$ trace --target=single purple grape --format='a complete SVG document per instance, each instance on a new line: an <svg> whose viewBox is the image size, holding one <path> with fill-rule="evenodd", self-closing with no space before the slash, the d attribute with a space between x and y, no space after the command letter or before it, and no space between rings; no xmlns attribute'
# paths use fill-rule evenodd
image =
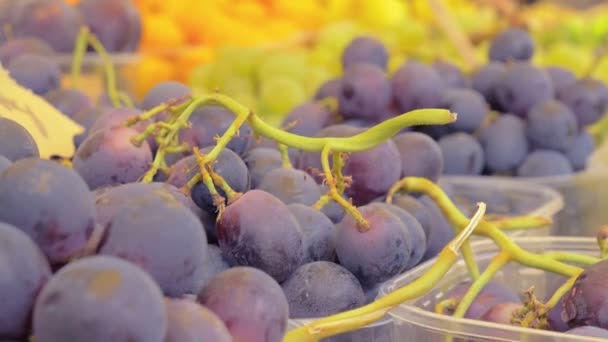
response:
<svg viewBox="0 0 608 342"><path fill-rule="evenodd" d="M587 325L599 327L604 329L608 329L608 284L606 281L606 275L608 271L608 260L602 260L589 266L579 275L570 291L564 295L563 299L562 320L566 322L571 328Z"/></svg>
<svg viewBox="0 0 608 342"><path fill-rule="evenodd" d="M521 300L517 294L505 285L494 281L489 281L474 300L464 316L465 318L474 319L481 319L486 312L496 304L505 302L514 303L521 303ZM449 290L446 294L446 299L453 299L458 301L462 299L468 290L471 284L470 280L461 283ZM451 312L445 313L451 315Z"/></svg>
<svg viewBox="0 0 608 342"><path fill-rule="evenodd" d="M383 70L386 69L388 62L388 51L382 42L375 38L370 36L360 36L353 39L346 47L343 51L341 58L343 69L346 69L355 64L363 63L376 65Z"/></svg>
<svg viewBox="0 0 608 342"><path fill-rule="evenodd" d="M225 342L232 342L233 340L228 330L220 318L209 309L198 303L190 300L182 299L166 299L165 303L168 316L168 331L163 342L200 342L204 341Z"/></svg>
<svg viewBox="0 0 608 342"><path fill-rule="evenodd" d="M491 322L505 324L511 324L511 321L518 310L520 310L525 306L520 302L500 302L492 306L481 316L480 320Z"/></svg>

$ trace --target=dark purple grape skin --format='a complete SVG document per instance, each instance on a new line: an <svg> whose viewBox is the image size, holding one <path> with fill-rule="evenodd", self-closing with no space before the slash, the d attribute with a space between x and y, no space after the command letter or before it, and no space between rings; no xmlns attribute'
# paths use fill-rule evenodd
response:
<svg viewBox="0 0 608 342"><path fill-rule="evenodd" d="M604 329L608 329L608 316L606 315L608 302L606 298L608 291L606 291L606 275L608 271L608 260L602 260L594 264L587 266L583 272L579 275L570 291L563 296L563 304L561 316L563 321L571 328L587 325L595 326Z"/></svg>
<svg viewBox="0 0 608 342"><path fill-rule="evenodd" d="M577 327L569 330L564 333L571 335L572 335L592 337L604 338L608 338L608 330L606 329L601 328L593 326L580 326L582 327Z"/></svg>
<svg viewBox="0 0 608 342"><path fill-rule="evenodd" d="M13 59L8 66L8 70L10 75L17 83L38 95L44 95L60 87L61 72L58 64L47 57L33 54L24 54Z"/></svg>
<svg viewBox="0 0 608 342"><path fill-rule="evenodd" d="M480 319L484 321L505 324L511 324L511 321L515 313L519 310L523 308L523 304L520 302L500 302L492 306L482 315Z"/></svg>
<svg viewBox="0 0 608 342"><path fill-rule="evenodd" d="M195 110L190 117L191 126L180 131L180 143L189 143L189 146L202 148L208 146L215 145L216 141L215 138L223 135L236 118L236 114L219 105L205 105ZM243 124L240 128L237 135L226 146L240 156L241 156L248 150L253 140L252 131L248 124Z"/></svg>
<svg viewBox="0 0 608 342"><path fill-rule="evenodd" d="M476 91L464 88L453 88L445 91L443 98L442 107L458 114L458 118L455 122L444 127L452 131L472 133L479 129L482 125L486 118L489 108L482 95L477 92Z"/></svg>
<svg viewBox="0 0 608 342"><path fill-rule="evenodd" d="M589 158L595 149L595 143L592 136L586 131L582 131L575 139L573 143L565 149L565 154L570 162L575 172L576 171L580 171L586 168L587 162Z"/></svg>
<svg viewBox="0 0 608 342"><path fill-rule="evenodd" d="M535 49L535 45L530 33L520 28L513 27L506 30L497 35L491 42L489 50L489 61L496 61L505 62L510 61L529 61L533 56Z"/></svg>
<svg viewBox="0 0 608 342"><path fill-rule="evenodd" d="M322 194L321 189L312 176L301 170L290 168L276 168L266 172L257 189L270 193L286 204L299 203L306 205L312 205L318 201Z"/></svg>
<svg viewBox="0 0 608 342"><path fill-rule="evenodd" d="M523 62L512 63L507 65L504 76L498 84L496 90L496 94L498 102L502 111L514 114L525 118L532 107L538 103L554 98L554 91L552 82L547 73L542 69L530 64Z"/></svg>
<svg viewBox="0 0 608 342"><path fill-rule="evenodd" d="M563 301L564 297L562 296L557 303L547 314L548 329L552 331L563 332L569 330L568 324L562 320L562 315L561 315L563 307Z"/></svg>
<svg viewBox="0 0 608 342"><path fill-rule="evenodd" d="M572 174L574 170L568 159L561 153L552 150L535 150L529 154L519 167L517 170L517 177L543 177L565 175Z"/></svg>
<svg viewBox="0 0 608 342"><path fill-rule="evenodd" d="M416 220L420 225L425 235L425 237L429 235L432 228L431 225L431 214L429 208L425 205L418 199L411 195L406 194L402 194L397 193L393 197L391 204L400 208L413 215Z"/></svg>
<svg viewBox="0 0 608 342"><path fill-rule="evenodd" d="M338 97L339 107L339 111L345 119L354 118L372 121L381 121L383 115L391 99L391 85L384 71L377 66L370 64L354 64L347 68L344 72L341 79L341 90Z"/></svg>
<svg viewBox="0 0 608 342"><path fill-rule="evenodd" d="M393 141L389 139L385 142L369 150L350 154L344 165L343 171L343 175L352 177L352 185L344 191L345 195L353 199L353 204L357 206L366 204L383 194L400 178L401 170L401 163L399 151ZM316 137L339 137L352 136L361 132L362 129L342 124L325 127ZM299 169L306 170L313 168L321 171L320 153L301 153L296 164ZM330 159L330 165L334 164ZM317 178L318 182L322 181Z"/></svg>
<svg viewBox="0 0 608 342"><path fill-rule="evenodd" d="M138 147L131 142L131 138L139 134L136 130L126 127L113 127L95 132L83 141L77 149L73 159L73 167L81 176L92 190L102 186L121 184L137 181L145 174L153 160L149 145L145 141Z"/></svg>
<svg viewBox="0 0 608 342"><path fill-rule="evenodd" d="M335 263L327 261L317 261L302 265L281 285L289 304L290 319L313 318L319 318L349 310L354 309L364 304L365 296L361 285L355 276L345 268Z"/></svg>
<svg viewBox="0 0 608 342"><path fill-rule="evenodd" d="M342 66L344 70L348 69L352 65L365 63L374 65L384 70L386 70L388 62L388 51L382 42L375 38L370 36L358 36L351 41L345 48L342 53L341 58Z"/></svg>
<svg viewBox="0 0 608 342"><path fill-rule="evenodd" d="M608 108L608 87L602 82L596 79L584 78L564 87L557 93L557 98L564 104L569 107L576 116L580 127L582 128L598 121L604 114Z"/></svg>
<svg viewBox="0 0 608 342"><path fill-rule="evenodd" d="M314 96L313 100L320 100L329 97L333 97L337 98L339 96L341 88L341 78L335 78L327 81L320 86L317 90Z"/></svg>
<svg viewBox="0 0 608 342"><path fill-rule="evenodd" d="M207 241L204 228L200 221L189 209L184 206L170 194L160 197L140 196L132 199L124 204L122 208L117 211L106 227L105 239L99 250L99 254L119 257L134 263L146 270L159 285L165 295L171 297L178 297L186 293L195 294L201 289L204 271L204 262L207 251Z"/></svg>
<svg viewBox="0 0 608 342"><path fill-rule="evenodd" d="M497 89L506 72L506 67L503 63L495 62L491 62L482 66L474 72L471 78L471 87L483 96L492 109L501 109L497 96Z"/></svg>
<svg viewBox="0 0 608 342"><path fill-rule="evenodd" d="M576 82L577 80L576 75L571 71L562 67L556 66L550 66L543 69L547 72L552 82L554 90L555 88L556 95L560 93L562 89Z"/></svg>
<svg viewBox="0 0 608 342"><path fill-rule="evenodd" d="M438 74L433 67L418 62L410 61L401 66L393 75L391 81L394 101L397 105L397 109L403 113L422 108L435 108L439 107L442 101L443 93L446 87Z"/></svg>
<svg viewBox="0 0 608 342"><path fill-rule="evenodd" d="M77 7L82 16L85 23L90 29L93 34L98 38L108 52L131 52L136 50L140 42L142 30L142 22L140 14L137 8L132 1L126 0L83 0L78 3Z"/></svg>
<svg viewBox="0 0 608 342"><path fill-rule="evenodd" d="M75 118L76 114L85 110L89 110L93 108L93 102L89 96L78 90L77 89L66 89L57 89L50 92L45 95L45 99L58 110L65 115L71 118Z"/></svg>
<svg viewBox="0 0 608 342"><path fill-rule="evenodd" d="M516 293L504 285L494 281L489 281L474 300L464 316L465 318L474 319L481 319L486 312L495 305L502 302L521 303L521 300ZM455 286L447 292L445 298L450 299L461 300L469 289L471 282L469 281L465 281ZM446 314L452 315L451 311Z"/></svg>
<svg viewBox="0 0 608 342"><path fill-rule="evenodd" d="M11 339L18 339L26 337L29 330L31 313L37 296L40 290L51 276L51 270L47 260L37 245L23 232L13 225L0 222L0 258L3 262L0 268L0 291L3 305L0 314L0 339L4 340Z"/></svg>
<svg viewBox="0 0 608 342"><path fill-rule="evenodd" d="M142 110L149 110L163 103L180 99L184 97L192 95L192 90L184 84L176 81L166 81L158 83L145 94L141 104Z"/></svg>
<svg viewBox="0 0 608 342"><path fill-rule="evenodd" d="M219 245L226 259L231 265L248 266L259 268L280 282L284 280L302 263L305 253L305 247L303 234L297 221L286 205L273 195L260 190L250 190L233 203L227 206L216 225L217 234Z"/></svg>
<svg viewBox="0 0 608 342"><path fill-rule="evenodd" d="M406 243L410 252L408 264L404 270L410 269L418 264L426 252L426 248L427 242L425 233L420 224L413 215L402 208L394 205L382 202L368 204L368 206L375 206L386 209L390 212L398 217L404 225L408 232L408 240Z"/></svg>
<svg viewBox="0 0 608 342"><path fill-rule="evenodd" d="M157 284L142 270L134 264L114 257L104 256L91 256L72 262L58 271L42 290L35 304L33 322L33 331L36 341L43 342L68 341L79 341L102 342L108 341L125 342L162 342L167 331L168 321L167 314L162 294Z"/></svg>
<svg viewBox="0 0 608 342"><path fill-rule="evenodd" d="M426 261L436 256L455 236L454 231L451 225L447 220L441 211L430 197L426 196L421 196L418 200L425 206L428 211L429 222L427 232L426 230L427 244L426 252L421 261Z"/></svg>
<svg viewBox="0 0 608 342"><path fill-rule="evenodd" d="M395 135L392 139L399 152L401 161L401 177L423 177L435 182L439 179L443 170L443 156L440 148L436 141L427 135L419 132L406 132Z"/></svg>
<svg viewBox="0 0 608 342"><path fill-rule="evenodd" d="M448 62L442 61L436 61L431 65L438 74L446 87L451 88L463 88L467 87L469 82L461 70L456 66Z"/></svg>
<svg viewBox="0 0 608 342"><path fill-rule="evenodd" d="M92 125L88 128L88 134L91 135L98 131L118 126L127 127L125 123L131 117L139 115L142 113L140 110L124 107L122 108L110 108L99 116ZM129 127L133 129L139 133L143 133L152 122L151 120L147 120L135 124ZM154 153L158 147L155 138L151 135L146 140L152 152Z"/></svg>
<svg viewBox="0 0 608 342"><path fill-rule="evenodd" d="M71 53L74 48L75 42L81 28L84 24L83 18L77 9L66 2L62 0L19 0L11 9L10 15L11 17L10 21L12 33L15 37L35 37L47 42L57 53Z"/></svg>
<svg viewBox="0 0 608 342"><path fill-rule="evenodd" d="M520 117L510 114L502 114L482 130L480 137L480 141L484 151L485 166L493 173L509 173L515 171L517 167L521 164L526 157L530 149L526 133L526 124Z"/></svg>
<svg viewBox="0 0 608 342"><path fill-rule="evenodd" d="M6 156L0 155L0 173L1 173L12 164L12 161L5 157Z"/></svg>
<svg viewBox="0 0 608 342"><path fill-rule="evenodd" d="M251 188L256 189L260 183L265 174L271 170L276 168L280 168L282 165L281 153L277 149L262 147L249 150L245 155L243 159L249 171Z"/></svg>
<svg viewBox="0 0 608 342"><path fill-rule="evenodd" d="M319 102L306 102L294 108L285 118L282 125L284 127L293 124L287 131L296 134L304 136L313 137L325 127L334 122L333 114L328 107Z"/></svg>
<svg viewBox="0 0 608 342"><path fill-rule="evenodd" d="M230 266L226 260L223 257L221 250L217 245L213 244L209 244L207 247L207 251L206 256L204 262L205 266L203 276L202 289L218 274L230 268Z"/></svg>
<svg viewBox="0 0 608 342"><path fill-rule="evenodd" d="M84 128L84 132L78 135L74 136L74 143L76 147L79 147L82 143L89 135L89 130L93 125L98 118L105 113L113 110L113 108L108 106L101 106L97 105L89 109L81 111L74 115L73 120Z"/></svg>
<svg viewBox="0 0 608 342"><path fill-rule="evenodd" d="M579 132L579 129L576 117L569 108L558 101L554 100L549 100L538 103L531 108L527 116L526 134L532 146L537 149L549 149L563 152L574 143Z"/></svg>
<svg viewBox="0 0 608 342"><path fill-rule="evenodd" d="M21 125L17 122L7 118L0 117L0 154L12 161L16 161L21 159L33 157L39 157L39 152L37 144L31 134Z"/></svg>
<svg viewBox="0 0 608 342"><path fill-rule="evenodd" d="M53 49L46 42L34 37L24 37L22 38L15 38L7 41L0 46L0 63L5 67L7 67L15 57L25 54L32 54L49 57L54 53Z"/></svg>
<svg viewBox="0 0 608 342"><path fill-rule="evenodd" d="M291 213L298 223L303 235L304 243L306 251L303 262L322 261L333 261L335 258L335 250L337 235L337 231L336 227L330 219L323 213L309 206L299 203L292 203L287 206Z"/></svg>
<svg viewBox="0 0 608 342"><path fill-rule="evenodd" d="M201 342L205 341L224 342L232 342L232 338L228 330L220 318L209 309L198 303L190 300L182 299L166 299L165 303L168 316L168 327L167 334L163 342Z"/></svg>
<svg viewBox="0 0 608 342"><path fill-rule="evenodd" d="M60 264L66 262L83 250L94 229L95 221L95 209L92 196L86 184L76 172L54 161L30 158L16 161L0 175L0 221L12 224L22 230L32 238L38 245L52 264Z"/></svg>
<svg viewBox="0 0 608 342"><path fill-rule="evenodd" d="M444 162L444 174L453 175L479 175L482 171L484 164L484 152L480 143L472 135L461 132L446 135L439 140L438 143L441 149Z"/></svg>
<svg viewBox="0 0 608 342"><path fill-rule="evenodd" d="M236 153L229 149L223 149L218 156L213 165L214 171L221 176L232 189L237 192L247 192L250 188L249 172L244 162ZM202 182L198 182L192 190L192 199L200 208L209 212L215 212L216 208L213 203L213 200L207 187ZM201 153L206 154L210 152L214 146L209 146L201 149ZM218 187L216 187L219 194L225 198L227 197L224 191ZM196 168L194 172L198 172L198 168Z"/></svg>
<svg viewBox="0 0 608 342"><path fill-rule="evenodd" d="M234 267L217 275L198 295L197 300L215 313L226 325L232 337L234 342L281 342L286 331L289 314L289 308L287 300L279 284L265 272L251 267Z"/></svg>
<svg viewBox="0 0 608 342"><path fill-rule="evenodd" d="M342 221L337 224L337 237L336 252L340 264L353 273L364 287L368 287L387 280L400 273L409 265L411 252L409 243L410 235L406 227L399 217L387 209L370 204L358 208L363 218L369 222L370 229L364 232L359 231L358 224L351 215L346 215Z"/></svg>

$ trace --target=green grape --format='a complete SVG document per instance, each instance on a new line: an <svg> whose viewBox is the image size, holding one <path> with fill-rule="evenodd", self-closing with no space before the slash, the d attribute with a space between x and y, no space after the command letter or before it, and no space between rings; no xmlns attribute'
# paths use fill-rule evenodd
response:
<svg viewBox="0 0 608 342"><path fill-rule="evenodd" d="M315 65L311 65L308 69L308 73L306 78L303 84L307 97L312 97L320 86L326 81L334 76L327 68L321 66Z"/></svg>
<svg viewBox="0 0 608 342"><path fill-rule="evenodd" d="M558 43L544 50L542 54L542 58L539 62L539 64L561 66L571 70L573 72L578 76L581 76L589 67L593 58L593 54L587 49L582 49L581 46L568 43Z"/></svg>
<svg viewBox="0 0 608 342"><path fill-rule="evenodd" d="M280 123L285 116L296 106L304 102L307 98L306 93L301 84L291 78L279 77L275 77L261 84L261 89L259 101L259 107L263 118L276 123Z"/></svg>
<svg viewBox="0 0 608 342"><path fill-rule="evenodd" d="M268 55L258 64L257 71L258 83L263 84L273 78L280 77L290 78L299 81L303 81L306 77L308 65L307 59L305 54L300 52L293 52L275 52Z"/></svg>
<svg viewBox="0 0 608 342"><path fill-rule="evenodd" d="M255 90L255 84L252 78L246 75L240 74L233 69L231 64L223 60L218 60L213 66L210 76L207 89L212 90L218 90L222 93L229 95L236 93L247 92L253 93Z"/></svg>
<svg viewBox="0 0 608 342"><path fill-rule="evenodd" d="M240 76L249 77L255 76L256 69L258 64L264 56L263 52L261 49L250 47L222 47L218 49L216 59L220 61L225 65L229 65L233 73Z"/></svg>
<svg viewBox="0 0 608 342"><path fill-rule="evenodd" d="M213 66L212 64L201 64L194 68L190 73L188 82L191 88L196 91L201 90L209 90L210 76L212 72Z"/></svg>
<svg viewBox="0 0 608 342"><path fill-rule="evenodd" d="M255 111L257 111L258 107L258 100L255 94L253 93L243 92L241 93L236 93L232 95L231 96L237 101L241 103L245 106Z"/></svg>

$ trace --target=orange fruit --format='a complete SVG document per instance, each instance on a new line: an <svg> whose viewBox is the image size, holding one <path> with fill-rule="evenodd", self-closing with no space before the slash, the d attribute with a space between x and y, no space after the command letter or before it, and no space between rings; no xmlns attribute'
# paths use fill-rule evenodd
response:
<svg viewBox="0 0 608 342"><path fill-rule="evenodd" d="M181 46L185 44L186 38L178 25L168 16L152 14L143 16L143 28L141 45L143 49L152 50L163 50Z"/></svg>
<svg viewBox="0 0 608 342"><path fill-rule="evenodd" d="M124 70L123 79L126 80L128 91L138 99L142 99L146 92L157 83L162 81L173 80L175 79L175 71L173 63L158 56L148 54L146 55L142 55L141 59L131 67Z"/></svg>

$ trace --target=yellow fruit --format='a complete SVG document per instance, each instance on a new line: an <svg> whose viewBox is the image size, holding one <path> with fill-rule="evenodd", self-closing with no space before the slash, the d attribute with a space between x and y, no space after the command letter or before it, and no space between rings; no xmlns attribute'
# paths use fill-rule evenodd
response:
<svg viewBox="0 0 608 342"><path fill-rule="evenodd" d="M185 37L181 30L171 18L163 15L156 15L150 14L143 17L143 28L141 45L143 49L164 50L182 46L185 42Z"/></svg>
<svg viewBox="0 0 608 342"><path fill-rule="evenodd" d="M205 46L196 46L188 48L180 49L173 60L176 66L176 79L183 82L187 82L191 71L197 65L210 63L212 61L214 52L212 48Z"/></svg>
<svg viewBox="0 0 608 342"><path fill-rule="evenodd" d="M360 22L365 26L373 29L393 27L405 21L406 17L406 9L405 2L398 0L384 0L380 1L358 0L353 4L356 20Z"/></svg>
<svg viewBox="0 0 608 342"><path fill-rule="evenodd" d="M144 55L138 63L125 70L126 75L125 79L127 79L130 85L131 93L135 94L136 98L141 99L149 89L157 83L162 81L173 80L175 75L175 71L172 63L159 57L151 55Z"/></svg>

